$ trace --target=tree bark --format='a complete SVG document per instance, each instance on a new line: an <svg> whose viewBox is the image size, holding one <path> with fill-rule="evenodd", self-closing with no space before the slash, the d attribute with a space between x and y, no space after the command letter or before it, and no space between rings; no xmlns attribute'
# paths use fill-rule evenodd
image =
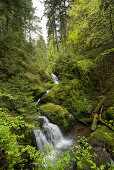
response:
<svg viewBox="0 0 114 170"><path fill-rule="evenodd" d="M96 128L98 123L98 114L96 113L95 112L92 123L91 128L92 131L95 131Z"/></svg>
<svg viewBox="0 0 114 170"><path fill-rule="evenodd" d="M113 130L107 123L102 120L101 115L100 113L99 116L99 120L100 122L111 130Z"/></svg>
<svg viewBox="0 0 114 170"><path fill-rule="evenodd" d="M110 28L113 40L114 40L114 36L112 23L112 9L110 8L109 16L110 24Z"/></svg>
<svg viewBox="0 0 114 170"><path fill-rule="evenodd" d="M93 130L94 132L96 128L98 123L100 112L103 105L106 99L106 97L102 99L100 103L95 109L92 114L93 119L91 127L92 132Z"/></svg>

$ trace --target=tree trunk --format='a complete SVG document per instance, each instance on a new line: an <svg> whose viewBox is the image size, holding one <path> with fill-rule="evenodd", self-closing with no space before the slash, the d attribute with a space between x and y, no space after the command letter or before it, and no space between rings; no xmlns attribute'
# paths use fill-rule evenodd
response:
<svg viewBox="0 0 114 170"><path fill-rule="evenodd" d="M57 46L58 53L60 54L60 50L58 38L57 33L56 26L55 29L55 34Z"/></svg>
<svg viewBox="0 0 114 170"><path fill-rule="evenodd" d="M102 120L101 115L100 113L99 116L99 120L100 122L111 130L113 130L107 123Z"/></svg>
<svg viewBox="0 0 114 170"><path fill-rule="evenodd" d="M113 40L114 40L114 36L112 23L112 9L110 7L109 16L110 24L110 28Z"/></svg>
<svg viewBox="0 0 114 170"><path fill-rule="evenodd" d="M106 99L106 96L105 98L101 100L100 104L96 107L92 114L93 119L91 127L91 130L94 131L96 129L98 122L101 109Z"/></svg>
<svg viewBox="0 0 114 170"><path fill-rule="evenodd" d="M95 131L96 127L97 129L98 119L98 114L96 112L93 117L92 125L91 126L91 130L94 131Z"/></svg>

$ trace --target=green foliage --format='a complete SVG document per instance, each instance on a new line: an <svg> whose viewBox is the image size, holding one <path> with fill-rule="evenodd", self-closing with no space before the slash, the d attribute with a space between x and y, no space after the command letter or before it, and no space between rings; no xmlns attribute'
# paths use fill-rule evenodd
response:
<svg viewBox="0 0 114 170"><path fill-rule="evenodd" d="M44 93L45 95L45 91L46 92L44 88L40 86L34 86L32 87L33 95L34 95L36 100L39 98L37 97L41 97Z"/></svg>
<svg viewBox="0 0 114 170"><path fill-rule="evenodd" d="M16 114L17 113L19 113L25 115L33 113L36 111L35 104L33 100L33 98L31 90L29 85L28 82L27 82L19 77L20 76L15 76L17 77L14 77L7 82L1 82L2 90L1 100L3 108L6 109L6 108L10 110L11 111ZM14 97L11 97L12 96Z"/></svg>
<svg viewBox="0 0 114 170"><path fill-rule="evenodd" d="M113 107L109 107L107 111L104 112L103 117L104 119L108 121L113 120L114 120L114 107L112 106Z"/></svg>
<svg viewBox="0 0 114 170"><path fill-rule="evenodd" d="M69 148L71 149L61 154L61 157L59 157L55 158L55 161L53 163L52 160L50 158L55 155L53 154L58 152L56 151L53 153L49 152L49 154L48 159L45 155L44 158L39 166L39 169L45 169L50 170L48 169L55 170L53 169L61 170L68 169L72 168L73 164L75 164L75 168L78 170L87 170L92 169L99 170L103 170L110 167L110 168L112 167L113 169L113 166L108 163L109 164L106 164L98 166L97 165L93 160L94 157L98 157L97 156L94 152L93 154L91 153L92 147L88 144L87 139L84 138L86 137L80 137L80 139L78 141L81 145Z"/></svg>
<svg viewBox="0 0 114 170"><path fill-rule="evenodd" d="M92 147L88 144L87 139L84 138L86 137L80 137L80 139L78 141L80 144L81 142L82 148L79 146L79 150L76 152L77 156L76 159L77 157L77 165L79 169L88 169L86 170L91 169L98 169L96 163L93 162L92 159L94 156L98 156L96 154L92 155L90 151L92 150Z"/></svg>
<svg viewBox="0 0 114 170"><path fill-rule="evenodd" d="M72 17L69 25L71 29L70 28L68 39L69 40L68 43L70 46L70 42L71 43L74 50L76 51L76 50L80 53L84 53L84 51L87 51L92 49L93 48L97 47L101 44L106 40L106 38L111 36L111 25L113 21L112 11L111 10L113 9L111 0L110 2L109 0L108 6L105 11L103 8L101 9L102 4L103 6L103 1L99 0L101 1L95 0L91 1L85 0L87 1L79 0L77 2L76 0L72 6L72 8L70 11L70 16ZM105 22L105 27L103 27L103 25ZM113 34L112 37L113 39Z"/></svg>
<svg viewBox="0 0 114 170"><path fill-rule="evenodd" d="M88 60L86 59L82 60L77 61L77 63L78 67L85 71L86 72L87 72L91 69L89 68L95 67L95 65L89 58Z"/></svg>
<svg viewBox="0 0 114 170"><path fill-rule="evenodd" d="M15 117L10 116L7 112L3 112L1 107L0 109L0 137L1 135L0 144L0 159L1 165L3 169L12 169L16 164L20 167L23 167L25 163L26 165L26 160L21 152L21 148L25 146L23 145L22 147L21 143L25 143L26 140L24 139L28 136L26 135L31 132L32 128L32 126L26 122L24 121L23 117L19 116Z"/></svg>
<svg viewBox="0 0 114 170"><path fill-rule="evenodd" d="M56 46L54 44L53 40L50 40L50 41L47 47L47 52L49 65L48 68L50 70L52 70L53 65L55 64L57 59L58 59L58 52Z"/></svg>
<svg viewBox="0 0 114 170"><path fill-rule="evenodd" d="M48 61L47 50L46 44L42 36L40 35L39 39L37 41L37 45L35 45L34 58L35 63L37 63L38 67L41 68L45 68L45 70L48 65Z"/></svg>

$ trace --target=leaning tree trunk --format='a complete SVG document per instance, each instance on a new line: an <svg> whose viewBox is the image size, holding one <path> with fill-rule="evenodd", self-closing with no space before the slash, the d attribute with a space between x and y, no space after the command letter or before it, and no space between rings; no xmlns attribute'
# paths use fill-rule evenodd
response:
<svg viewBox="0 0 114 170"><path fill-rule="evenodd" d="M96 107L92 114L93 119L91 127L91 129L93 132L96 128L98 123L99 117L101 110L102 107L106 99L106 96L105 98L101 100L100 104Z"/></svg>

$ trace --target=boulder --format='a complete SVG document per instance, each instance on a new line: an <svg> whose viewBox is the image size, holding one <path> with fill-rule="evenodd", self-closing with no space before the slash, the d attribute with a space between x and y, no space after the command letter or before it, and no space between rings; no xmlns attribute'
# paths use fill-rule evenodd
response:
<svg viewBox="0 0 114 170"><path fill-rule="evenodd" d="M77 79L72 79L74 80L67 80L62 82L62 81L58 84L57 84L53 87L51 89L47 94L42 97L42 103L44 103L48 102L63 106L64 107L71 113L77 117L77 118L81 118L90 116L92 108L92 106L90 102L89 98L85 93L81 85Z"/></svg>
<svg viewBox="0 0 114 170"><path fill-rule="evenodd" d="M107 149L113 159L114 157L114 152L113 154L114 146L114 132L110 130L105 126L103 126L99 125L95 132L91 133L91 134L89 138L89 143L94 147L99 147Z"/></svg>
<svg viewBox="0 0 114 170"><path fill-rule="evenodd" d="M49 104L45 104L39 107L38 110L39 114L40 114L47 117L52 123L56 124L61 128L64 130L67 130L74 125L73 124L74 119L72 115L66 110L68 109L61 107L63 106L52 104L54 103L47 103Z"/></svg>

